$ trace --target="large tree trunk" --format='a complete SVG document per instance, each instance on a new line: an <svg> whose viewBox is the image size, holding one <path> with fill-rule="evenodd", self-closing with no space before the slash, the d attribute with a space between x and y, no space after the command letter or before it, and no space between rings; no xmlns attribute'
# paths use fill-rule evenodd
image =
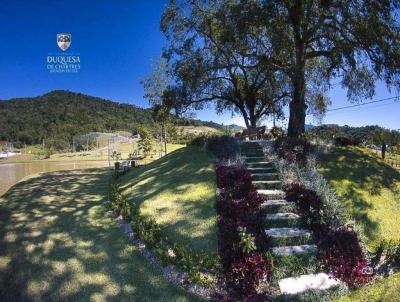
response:
<svg viewBox="0 0 400 302"><path fill-rule="evenodd" d="M305 131L305 122L307 105L305 103L305 92L306 88L305 77L305 65L303 57L303 51L302 47L297 45L298 48L296 56L296 70L294 76L292 77L293 91L293 96L292 100L290 104L290 112L288 130L288 136L297 138L302 135Z"/></svg>
<svg viewBox="0 0 400 302"><path fill-rule="evenodd" d="M250 118L250 123L249 127L250 126L249 128L255 128L257 127L257 123L258 119L253 115L251 115Z"/></svg>
<svg viewBox="0 0 400 302"><path fill-rule="evenodd" d="M305 131L305 125L306 109L307 107L305 103L304 92L298 91L295 90L292 100L290 104L290 112L288 130L288 136L293 137L298 137L302 135Z"/></svg>

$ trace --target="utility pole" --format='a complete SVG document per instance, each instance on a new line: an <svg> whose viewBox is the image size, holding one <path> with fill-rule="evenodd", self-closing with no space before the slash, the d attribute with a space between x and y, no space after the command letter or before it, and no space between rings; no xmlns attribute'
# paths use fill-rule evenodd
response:
<svg viewBox="0 0 400 302"><path fill-rule="evenodd" d="M109 167L111 167L110 158L110 138L108 138L108 159Z"/></svg>
<svg viewBox="0 0 400 302"><path fill-rule="evenodd" d="M165 155L167 155L167 133L166 129L165 122L164 120L162 123L162 130L163 134L162 135L164 139L164 143Z"/></svg>

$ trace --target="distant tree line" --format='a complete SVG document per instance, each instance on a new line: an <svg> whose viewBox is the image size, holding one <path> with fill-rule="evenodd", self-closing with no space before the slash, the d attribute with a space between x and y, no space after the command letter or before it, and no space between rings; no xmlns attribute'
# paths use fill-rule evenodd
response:
<svg viewBox="0 0 400 302"><path fill-rule="evenodd" d="M310 137L316 137L321 138L327 140L333 140L340 137L348 138L353 140L361 144L381 146L383 144L388 145L392 147L400 145L400 131L396 130L390 130L376 125L357 127L333 125L320 125L322 126L315 127L309 130L306 134Z"/></svg>
<svg viewBox="0 0 400 302"><path fill-rule="evenodd" d="M60 90L48 93L42 96L12 99L0 102L0 141L6 141L13 142L16 148L20 148L25 144L29 145L42 144L44 139L46 148L58 151L65 151L72 150L73 137L80 134L85 134L93 132L106 132L125 131L136 135L140 129L146 128L152 136L157 137L157 129L152 110L141 108L128 104L118 103L87 95ZM208 126L218 129L222 129L222 125L212 122L204 122L187 118L179 118L171 117L172 123L168 130L173 136L175 140L179 142L178 133L173 125L196 126ZM83 149L88 148L85 140ZM77 150L80 146L75 146Z"/></svg>

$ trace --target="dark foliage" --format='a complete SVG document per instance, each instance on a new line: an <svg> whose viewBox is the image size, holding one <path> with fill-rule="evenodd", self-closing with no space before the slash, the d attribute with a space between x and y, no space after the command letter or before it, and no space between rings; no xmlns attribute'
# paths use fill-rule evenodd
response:
<svg viewBox="0 0 400 302"><path fill-rule="evenodd" d="M206 145L206 149L219 159L226 159L233 158L238 154L240 150L239 145L236 140L232 137L230 136L225 135L221 136L213 136L207 139Z"/></svg>
<svg viewBox="0 0 400 302"><path fill-rule="evenodd" d="M224 189L230 194L232 198L237 199L243 198L245 196L252 190L256 190L252 184L251 174L248 170L239 168L234 166L219 166L216 168L217 184L218 189Z"/></svg>
<svg viewBox="0 0 400 302"><path fill-rule="evenodd" d="M387 141L387 144L393 146L399 143L400 132L395 130L390 130L383 128L379 126L370 126L356 127L333 125L323 125L315 127L307 132L307 136L311 138L319 138L327 140L334 140L334 138L344 137L349 138L357 142L369 144L376 144L375 134L379 132L383 133L392 138Z"/></svg>
<svg viewBox="0 0 400 302"><path fill-rule="evenodd" d="M286 196L286 200L295 202L296 206L296 211L302 218L307 226L313 233L321 252L322 263L326 270L337 278L345 282L352 287L360 286L371 280L372 276L368 270L369 269L367 260L361 247L357 233L351 227L343 227L335 229L323 220L322 213L323 201L319 195L314 191L306 188L299 184L291 184L285 188Z"/></svg>
<svg viewBox="0 0 400 302"><path fill-rule="evenodd" d="M357 140L353 138L349 137L336 137L335 140L335 145L338 146L355 146L360 145L360 141Z"/></svg>
<svg viewBox="0 0 400 302"><path fill-rule="evenodd" d="M328 231L328 227L322 219L321 211L323 204L322 200L315 191L304 188L301 184L293 183L285 188L286 200L296 203L296 211L304 220L308 228L312 230L317 239L324 235Z"/></svg>
<svg viewBox="0 0 400 302"><path fill-rule="evenodd" d="M202 135L194 138L187 144L190 146L195 146L204 148L206 145L207 140L207 136Z"/></svg>
<svg viewBox="0 0 400 302"><path fill-rule="evenodd" d="M253 253L245 256L239 260L232 264L231 271L227 276L227 283L234 287L240 294L244 301L256 301L257 295L254 286L264 279L271 273L271 264L262 254L258 252ZM265 296L263 300L258 301L265 301Z"/></svg>
<svg viewBox="0 0 400 302"><path fill-rule="evenodd" d="M305 138L280 137L275 140L274 144L274 148L280 158L283 158L290 162L296 162L302 165L306 163L306 158L309 154L313 152L313 147L309 141Z"/></svg>
<svg viewBox="0 0 400 302"><path fill-rule="evenodd" d="M217 180L217 184L219 191L217 202L219 248L220 258L226 282L234 300L223 298L219 301L268 301L267 297L257 294L256 288L260 281L264 279L268 280L271 274L271 263L262 255L268 249L268 239L263 230L264 213L261 209L261 205L263 200L257 193L256 189L251 183L251 174L246 170L238 167L230 166L220 166L216 168ZM255 242L257 250L247 253L241 248L238 230L239 227L246 228L246 232L251 234L255 238Z"/></svg>
<svg viewBox="0 0 400 302"><path fill-rule="evenodd" d="M368 263L360 245L357 233L352 228L348 226L333 230L331 230L320 240L319 245L323 253L322 264L331 274L345 282L352 287L358 287L370 281L373 277L372 273L369 268Z"/></svg>

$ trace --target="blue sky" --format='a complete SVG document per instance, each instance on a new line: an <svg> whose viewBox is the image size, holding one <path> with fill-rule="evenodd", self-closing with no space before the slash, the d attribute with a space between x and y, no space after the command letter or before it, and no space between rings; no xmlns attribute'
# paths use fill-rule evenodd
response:
<svg viewBox="0 0 400 302"><path fill-rule="evenodd" d="M159 29L159 19L167 0L112 0L59 1L41 0L1 0L0 5L0 99L7 99L15 97L37 96L56 89L66 89L117 101L130 103L143 107L147 107L147 101L143 99L143 90L139 82L149 71L151 63L158 58L165 41ZM328 113L323 122L353 125L377 124L394 129L400 129L400 102L389 101L378 104L369 105L355 109ZM49 53L59 53L56 38L57 33L72 33L72 43L68 52L79 53L81 60L81 70L75 74L63 74L49 73L46 67L46 58ZM243 124L241 116L233 117L229 114L217 115L210 109L197 113L197 117L204 120L212 120L229 124L233 122ZM333 107L341 107L349 104L346 99L346 92L337 86L330 93ZM378 82L376 99L392 96L382 84ZM311 116L307 122L314 122Z"/></svg>

